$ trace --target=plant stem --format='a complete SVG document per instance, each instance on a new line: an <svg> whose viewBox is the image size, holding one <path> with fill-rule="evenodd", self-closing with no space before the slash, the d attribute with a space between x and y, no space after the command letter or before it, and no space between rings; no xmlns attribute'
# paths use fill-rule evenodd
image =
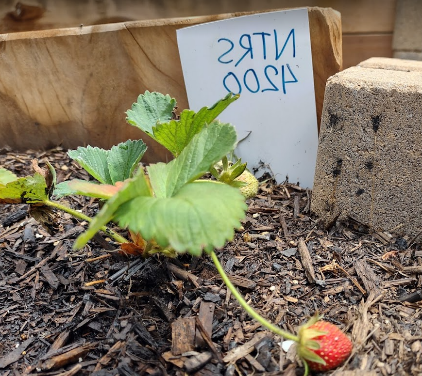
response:
<svg viewBox="0 0 422 376"><path fill-rule="evenodd" d="M233 295L249 315L260 323L265 327L274 333L286 339L292 340L299 343L299 337L291 333L285 331L278 327L274 325L259 314L250 306L248 304L232 283L223 268L219 261L217 256L213 250L211 253L211 257L216 267L224 282Z"/></svg>
<svg viewBox="0 0 422 376"><path fill-rule="evenodd" d="M309 372L309 366L306 360L302 359L302 360L304 367L304 376L308 376Z"/></svg>
<svg viewBox="0 0 422 376"><path fill-rule="evenodd" d="M70 208L57 202L48 200L43 201L44 204L49 206L63 211L68 213L77 218L84 220L88 222L92 222L92 218L91 218L80 212ZM116 242L123 243L128 243L129 241L122 236L110 229L105 226L102 226L101 229L103 231L109 236L113 238Z"/></svg>

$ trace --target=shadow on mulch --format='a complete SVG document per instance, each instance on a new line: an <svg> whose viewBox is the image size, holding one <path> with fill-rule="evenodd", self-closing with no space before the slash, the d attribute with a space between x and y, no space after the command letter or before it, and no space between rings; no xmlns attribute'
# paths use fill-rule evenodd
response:
<svg viewBox="0 0 422 376"><path fill-rule="evenodd" d="M244 312L225 287L208 257L196 258L184 255L176 259L152 258L147 260L120 255L111 241L99 236L81 251L72 250L73 241L88 225L62 213L55 213L56 232L51 234L30 217L26 205L1 205L0 211L0 375L7 375L209 375L303 375L303 369L290 352L285 353L281 348L282 339L267 332ZM421 352L422 249L385 233L369 234L357 224L333 227L329 232L322 231L309 211L311 192L291 184L275 185L262 183L259 195L248 202L249 208L243 227L218 255L226 271L250 304L271 321L291 332L317 311L348 334L354 342L354 352L344 366L330 374L338 376L405 375L422 375ZM88 179L87 174L76 165L59 148L45 153L13 153L9 151L0 154L0 165L22 176L31 174L31 159L47 157L58 172L58 181L75 178ZM78 197L63 199L71 206L91 216L98 210L98 202Z"/></svg>

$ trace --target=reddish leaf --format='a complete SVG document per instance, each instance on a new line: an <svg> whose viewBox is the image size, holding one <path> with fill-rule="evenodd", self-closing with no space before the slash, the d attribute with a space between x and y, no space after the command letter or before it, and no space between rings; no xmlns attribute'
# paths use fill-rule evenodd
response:
<svg viewBox="0 0 422 376"><path fill-rule="evenodd" d="M133 243L123 243L120 245L121 251L120 249L119 254L138 256L140 256L143 254L144 248Z"/></svg>

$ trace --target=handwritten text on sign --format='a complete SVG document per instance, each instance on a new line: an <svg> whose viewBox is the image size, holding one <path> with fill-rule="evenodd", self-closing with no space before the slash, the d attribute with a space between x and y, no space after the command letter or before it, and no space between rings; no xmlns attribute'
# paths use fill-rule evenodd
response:
<svg viewBox="0 0 422 376"><path fill-rule="evenodd" d="M240 94L240 98L226 109L219 117L220 121L234 123L238 132L239 145L236 150L236 155L247 161L250 171L264 163L271 169L279 183L287 178L292 182L298 182L305 187L312 187L316 157L317 143L317 128L311 52L307 9L298 9L257 14L197 25L178 30L178 42L189 105L195 111L204 106L210 106L229 92Z"/></svg>
<svg viewBox="0 0 422 376"><path fill-rule="evenodd" d="M227 50L222 55L218 57L218 62L222 64L231 64L235 67L248 64L250 60L259 59L267 60L267 54L271 54L268 59L278 61L283 54L289 41L292 47L292 57L294 58L296 54L295 37L295 30L291 29L286 39L279 46L279 37L276 29L272 34L264 32L256 32L252 34L241 34L237 45L238 49L234 49L236 45L231 39L225 38L218 39L218 43L224 44L228 45ZM229 92L240 94L244 88L252 93L271 91L279 91L279 86L281 86L284 94L286 94L286 83L291 83L298 82L289 64L282 64L279 71L278 66L269 64L264 67L263 72L258 73L252 68L247 69L240 79L234 72L230 71L223 79L223 86ZM281 85L279 83L277 77L281 71ZM287 71L289 72L290 80L286 79ZM238 50L242 54L239 58L238 54Z"/></svg>

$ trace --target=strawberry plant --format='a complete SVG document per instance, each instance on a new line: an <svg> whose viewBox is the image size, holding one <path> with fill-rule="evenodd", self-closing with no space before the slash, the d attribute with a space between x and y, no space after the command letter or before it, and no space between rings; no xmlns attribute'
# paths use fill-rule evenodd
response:
<svg viewBox="0 0 422 376"><path fill-rule="evenodd" d="M66 212L77 218L90 222L92 219L80 212L64 205L56 201L50 199L56 183L56 174L54 168L47 162L47 169L42 169L38 166L37 161L33 161L33 167L36 172L33 176L22 177L20 178L11 172L3 168L0 168L0 204L30 204L30 213L38 220L49 229L48 224L44 223L44 218L48 218L52 209L58 209ZM101 230L118 242L127 242L125 238L105 226L101 226Z"/></svg>
<svg viewBox="0 0 422 376"><path fill-rule="evenodd" d="M124 142L107 150L94 147L79 148L68 152L69 156L79 163L96 181L73 180L56 184L55 170L49 163L44 171L34 164L35 175L19 179L8 170L0 169L0 203L25 203L36 206L60 209L89 222L88 229L75 240L74 248L80 249L86 245L99 230L105 231L123 246L131 243L120 235L107 228L107 224L112 221L124 229L128 229L132 242L145 258L159 252L169 257L186 252L199 257L204 252L210 256L226 285L248 314L274 333L297 343L298 354L304 362L306 375L310 364L312 369L324 370L339 365L349 354L352 348L340 334L327 325L321 325L318 317L313 318L299 330L298 335L286 332L259 315L243 298L229 280L214 251L233 238L235 229L239 227L247 208L245 198L255 196L258 189L258 182L241 161L231 162L228 157L236 147L237 137L235 129L231 124L221 123L215 118L239 96L229 94L210 108L205 107L196 112L189 110L182 111L178 119L174 112L176 101L166 94L144 92L127 112L127 123L137 127L169 150L175 158L167 163L157 163L144 167L139 163L147 148L141 140ZM79 194L104 200L103 206L94 218L90 218L51 199L73 194ZM338 338L342 338L342 353L335 359L325 357L327 352L333 353L332 348L338 344ZM211 173L216 180L203 179L207 173Z"/></svg>

